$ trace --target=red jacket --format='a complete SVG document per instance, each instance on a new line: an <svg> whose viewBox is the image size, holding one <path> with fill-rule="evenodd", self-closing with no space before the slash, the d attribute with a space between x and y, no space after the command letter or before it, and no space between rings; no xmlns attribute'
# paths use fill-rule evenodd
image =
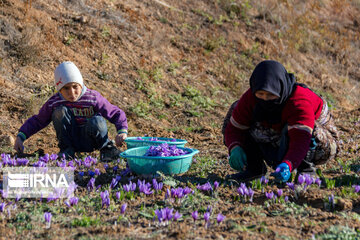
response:
<svg viewBox="0 0 360 240"><path fill-rule="evenodd" d="M274 125L267 124L266 122L262 123L263 125L271 128L280 133L282 129L286 124L288 125L289 145L287 153L282 161L288 163L291 171L299 166L301 162L304 158L309 148L311 137L315 122L320 116L323 104L323 100L319 96L309 89L299 86L298 86L287 101L281 113L281 123ZM249 88L241 97L232 114L230 121L225 130L225 143L229 150L230 151L235 145L244 146L246 134L254 122L253 117L253 112L255 104L255 98L250 89Z"/></svg>

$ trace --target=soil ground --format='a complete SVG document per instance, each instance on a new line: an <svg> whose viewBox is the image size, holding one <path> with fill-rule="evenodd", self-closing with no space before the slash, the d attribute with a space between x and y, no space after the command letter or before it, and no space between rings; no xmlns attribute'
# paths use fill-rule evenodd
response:
<svg viewBox="0 0 360 240"><path fill-rule="evenodd" d="M228 0L200 1L186 0L182 1L74 0L48 1L0 0L0 149L2 153L15 154L12 145L20 126L31 116L37 113L44 102L54 93L53 71L61 61L72 60L80 69L89 88L95 89L126 112L129 124L129 136L175 137L188 140L187 146L201 150L188 172L169 180L177 181L178 186L189 186L195 189L197 184L218 181L222 185L212 194L204 194L197 191L193 197L181 202L164 201L165 193L145 197L136 193L135 199L118 202L112 198L110 208L99 208L100 191L88 193L86 187L89 177L77 178L79 203L77 207L69 208L61 202L19 201L16 209L9 199L0 199L0 203L8 203L7 212L0 213L0 238L107 239L111 238L140 239L148 238L201 239L360 239L360 195L353 192L352 184L360 184L359 172L360 168L359 146L360 140L360 65L358 60L360 56L360 2L351 0L321 1L234 1ZM276 185L270 177L270 184L262 190L255 190L253 203L236 200L238 183L225 181L226 175L233 173L227 162L227 148L222 144L221 125L228 108L248 87L248 80L255 65L263 59L277 59L302 82L327 99L341 136L342 147L337 159L319 167L324 175L322 186L310 188L296 199L287 186ZM25 151L30 156L39 153L58 153L55 131L50 125L25 142ZM172 207L184 214L180 221L161 227L152 218L153 210L165 207ZM96 165L103 173L95 182L104 186L125 167L124 162L109 163L110 169L117 164L119 171L105 170L103 162ZM263 193L282 188L290 203L269 203ZM209 204L213 209L210 226L205 228L203 214ZM43 215L45 211L53 213L51 229L44 228ZM121 184L137 181L138 176L131 174L121 179ZM336 200L333 210L326 202L333 193ZM199 209L200 219L194 223L190 213ZM125 201L128 205L125 216L120 215L120 206ZM227 217L221 224L215 223L218 212ZM114 139L115 128L109 124L109 136ZM332 189L325 178L336 183ZM98 158L98 151L92 154Z"/></svg>

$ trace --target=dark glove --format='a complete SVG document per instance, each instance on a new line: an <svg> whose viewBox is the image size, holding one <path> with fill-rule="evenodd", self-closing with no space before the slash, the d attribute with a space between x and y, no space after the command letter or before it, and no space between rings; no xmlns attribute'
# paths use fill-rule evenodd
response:
<svg viewBox="0 0 360 240"><path fill-rule="evenodd" d="M284 162L278 165L275 172L271 173L271 176L274 176L276 181L279 182L287 182L289 179L291 175L290 169L288 164Z"/></svg>
<svg viewBox="0 0 360 240"><path fill-rule="evenodd" d="M240 172L243 172L245 169L246 164L247 166L247 158L246 154L243 149L239 146L235 146L231 151L229 161L230 166L234 169Z"/></svg>

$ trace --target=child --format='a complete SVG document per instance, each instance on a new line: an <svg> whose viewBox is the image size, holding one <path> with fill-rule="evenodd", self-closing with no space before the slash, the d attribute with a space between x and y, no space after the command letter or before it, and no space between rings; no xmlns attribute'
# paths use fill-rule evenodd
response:
<svg viewBox="0 0 360 240"><path fill-rule="evenodd" d="M227 177L243 181L248 181L266 174L266 167L263 161L276 170L273 175L277 181L284 182L288 181L293 170L303 173L315 174L315 165L323 164L335 157L338 147L336 142L337 134L326 101L312 91L303 84L296 83L294 75L287 72L283 65L276 61L266 60L257 65L250 78L250 88L231 107L224 122L223 131L225 144L228 148L230 155L229 162L231 167L240 172Z"/></svg>
<svg viewBox="0 0 360 240"><path fill-rule="evenodd" d="M30 137L45 127L51 122L53 122L60 150L59 155L72 158L74 157L75 152L91 152L100 148L100 158L103 162L115 159L119 157L120 152L109 139L105 118L115 125L118 133L115 139L116 146L121 146L127 135L127 119L124 111L113 105L98 92L94 90L89 89L84 85L82 76L78 68L71 62L62 62L55 70L55 84L58 92L55 94L43 105L38 114L31 117L21 126L14 145L14 149L19 153L23 153L23 142Z"/></svg>

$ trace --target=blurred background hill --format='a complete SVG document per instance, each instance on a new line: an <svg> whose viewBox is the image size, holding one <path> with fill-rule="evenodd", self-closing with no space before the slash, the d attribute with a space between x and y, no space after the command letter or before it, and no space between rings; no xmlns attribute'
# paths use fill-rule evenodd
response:
<svg viewBox="0 0 360 240"><path fill-rule="evenodd" d="M11 143L22 123L29 117L37 113L42 104L54 93L53 72L56 66L63 61L73 61L81 71L87 86L98 91L127 113L131 137L143 135L184 138L193 146L208 151L226 153L220 131L223 118L228 108L248 87L248 80L255 65L266 58L279 61L297 77L297 81L305 83L328 100L343 131L359 121L360 95L360 0L324 0L320 1L260 0L237 1L233 0L185 0L181 1L159 0L99 0L95 1L77 0L0 0L0 136L0 151L12 152ZM28 152L42 147L47 152L57 152L54 130L50 125L25 143ZM110 125L110 131L114 132L114 128Z"/></svg>

